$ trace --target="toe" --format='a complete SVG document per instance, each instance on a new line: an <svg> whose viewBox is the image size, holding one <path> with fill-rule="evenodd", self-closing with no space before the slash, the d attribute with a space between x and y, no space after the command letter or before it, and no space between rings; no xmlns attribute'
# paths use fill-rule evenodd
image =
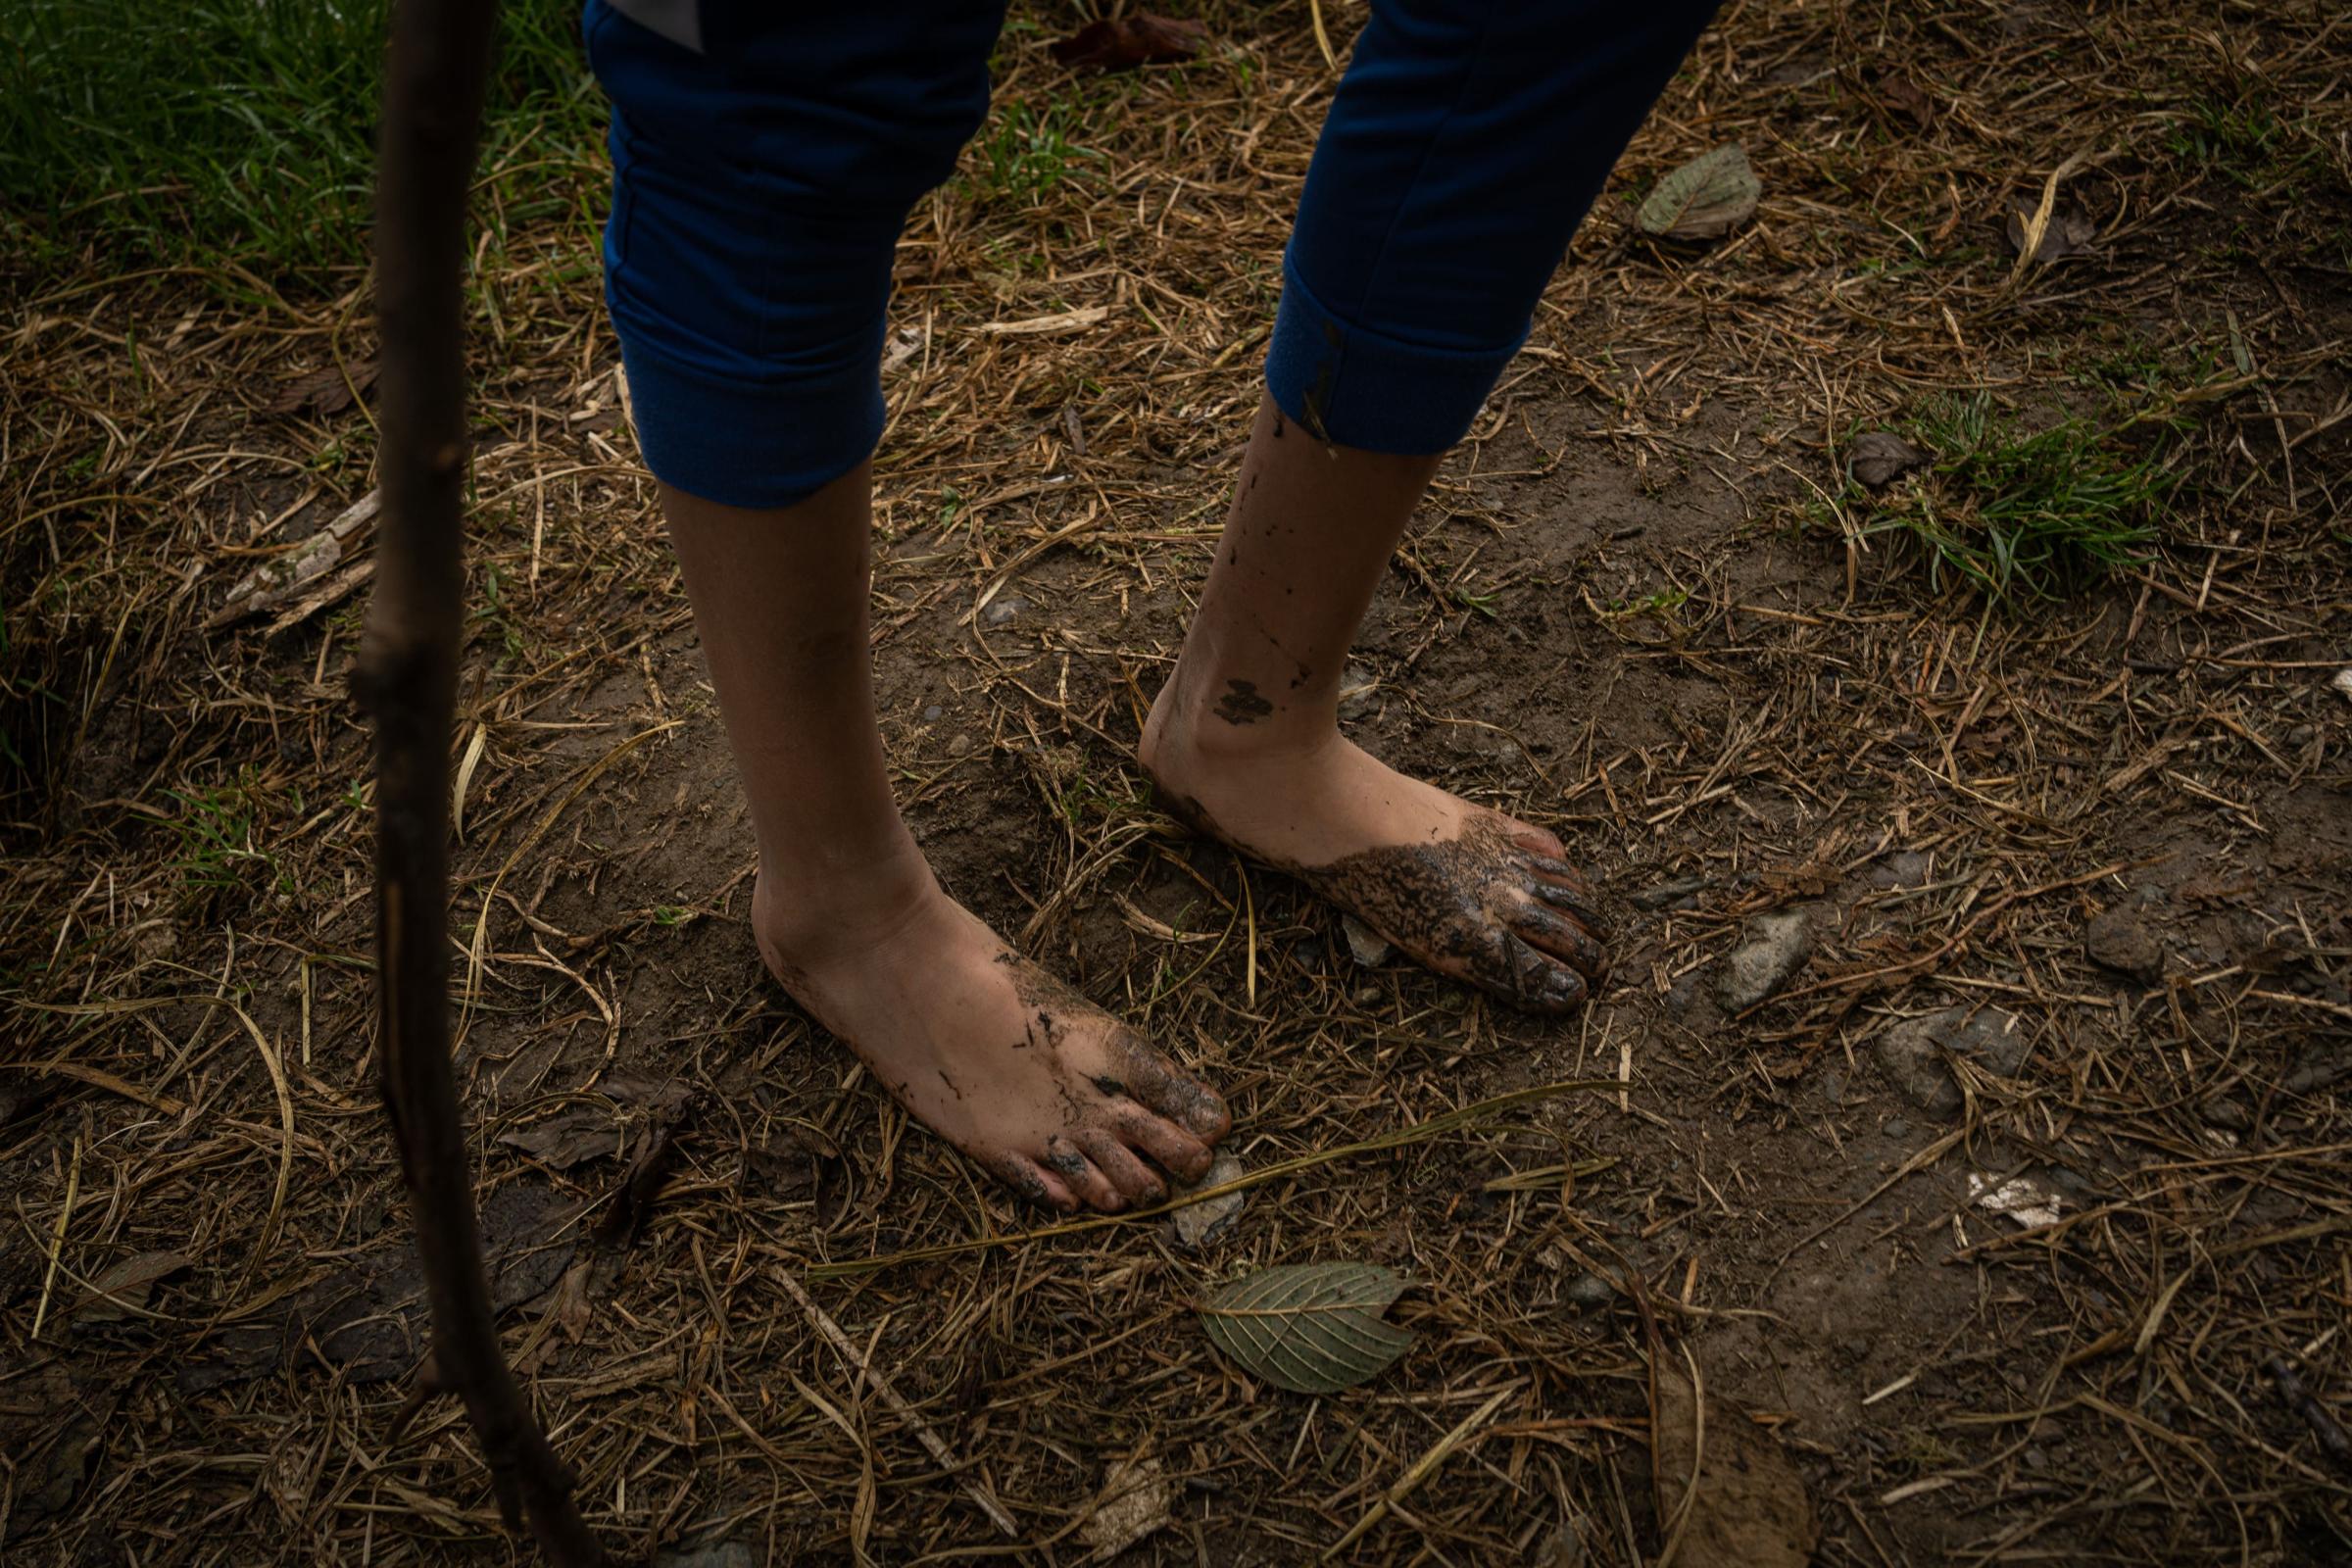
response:
<svg viewBox="0 0 2352 1568"><path fill-rule="evenodd" d="M1102 1171L1068 1138L1057 1134L1049 1140L1043 1162L1048 1171L1058 1177L1079 1201L1086 1206L1103 1212L1119 1212L1128 1206L1127 1199Z"/></svg>
<svg viewBox="0 0 2352 1568"><path fill-rule="evenodd" d="M1008 1152L992 1158L983 1158L980 1162L1008 1187L1023 1198L1066 1213L1076 1211L1080 1202L1060 1178L1027 1156Z"/></svg>
<svg viewBox="0 0 2352 1568"><path fill-rule="evenodd" d="M1122 1029L1112 1042L1112 1051L1119 1063L1121 1076L1116 1086L1149 1110L1172 1121L1201 1142L1214 1145L1230 1127L1230 1113L1220 1095L1152 1048L1134 1031Z"/></svg>
<svg viewBox="0 0 2352 1568"><path fill-rule="evenodd" d="M1128 1202L1137 1206L1152 1206L1166 1198L1165 1180L1150 1169L1134 1151L1107 1130L1080 1135L1082 1146L1095 1165L1108 1178Z"/></svg>
<svg viewBox="0 0 2352 1568"><path fill-rule="evenodd" d="M1533 861L1532 866L1539 874L1530 884L1530 891L1537 897L1571 915L1597 938L1604 939L1609 935L1609 923L1596 899L1581 876L1563 862Z"/></svg>
<svg viewBox="0 0 2352 1568"><path fill-rule="evenodd" d="M1598 980L1606 971L1607 959L1601 947L1580 922L1562 917L1541 903L1527 902L1513 912L1510 923L1515 933L1528 943L1550 956L1564 960L1590 980Z"/></svg>
<svg viewBox="0 0 2352 1568"><path fill-rule="evenodd" d="M1583 1001L1589 993L1589 983L1576 970L1558 962L1513 934L1502 934L1507 971L1497 992L1520 1006L1539 1011L1563 1011Z"/></svg>
<svg viewBox="0 0 2352 1568"><path fill-rule="evenodd" d="M1119 1114L1113 1124L1120 1138L1173 1175L1187 1181L1196 1180L1205 1172L1212 1159L1210 1148L1199 1138L1168 1120L1138 1107Z"/></svg>
<svg viewBox="0 0 2352 1568"><path fill-rule="evenodd" d="M1534 855L1557 860L1564 859L1566 853L1565 847L1555 835L1539 827L1506 816L1508 836L1513 843Z"/></svg>

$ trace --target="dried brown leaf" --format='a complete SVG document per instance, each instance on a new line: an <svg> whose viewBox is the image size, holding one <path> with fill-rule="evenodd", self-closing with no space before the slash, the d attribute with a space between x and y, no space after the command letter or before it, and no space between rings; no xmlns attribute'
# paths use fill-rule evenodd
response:
<svg viewBox="0 0 2352 1568"><path fill-rule="evenodd" d="M1050 47L1054 59L1065 66L1114 72L1132 70L1145 65L1181 63L1195 58L1205 43L1205 28L1198 22L1171 19L1145 11L1122 19L1095 21Z"/></svg>

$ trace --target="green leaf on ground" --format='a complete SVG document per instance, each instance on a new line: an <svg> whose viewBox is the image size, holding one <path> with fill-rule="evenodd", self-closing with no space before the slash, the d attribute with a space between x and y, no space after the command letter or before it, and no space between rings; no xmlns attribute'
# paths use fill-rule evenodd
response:
<svg viewBox="0 0 2352 1568"><path fill-rule="evenodd" d="M1647 233L1670 241L1698 241L1719 238L1755 213L1761 188L1741 144L1732 143L1716 147L1664 175L1638 210L1637 222Z"/></svg>
<svg viewBox="0 0 2352 1568"><path fill-rule="evenodd" d="M1415 1341L1411 1333L1386 1321L1384 1314L1410 1282L1394 1271L1377 1265L1345 1261L1275 1266L1231 1282L1214 1292L1200 1309L1204 1328L1218 1348L1252 1374L1292 1393L1328 1394L1364 1382L1396 1361Z"/></svg>

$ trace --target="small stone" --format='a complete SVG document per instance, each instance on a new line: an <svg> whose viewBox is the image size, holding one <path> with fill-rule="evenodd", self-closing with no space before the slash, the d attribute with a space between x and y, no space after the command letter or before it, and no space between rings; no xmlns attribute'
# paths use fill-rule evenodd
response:
<svg viewBox="0 0 2352 1568"><path fill-rule="evenodd" d="M2012 1076L2022 1064L2028 1041L2017 1017L1996 1009L1956 1006L1898 1023L1879 1038L1874 1049L1881 1067L1895 1090L1915 1107L1941 1117L1958 1113L1965 1098L1946 1065L1946 1055L1970 1055L1997 1076Z"/></svg>
<svg viewBox="0 0 2352 1568"><path fill-rule="evenodd" d="M1247 1192L1234 1192L1177 1209L1171 1219L1179 1242L1189 1249L1200 1250L1228 1232L1247 1202ZM1231 1183L1243 1176L1245 1167L1233 1153L1220 1150L1196 1187L1208 1190Z"/></svg>
<svg viewBox="0 0 2352 1568"><path fill-rule="evenodd" d="M1906 1119L1899 1117L1893 1117L1883 1123L1882 1132L1890 1139L1900 1140L1908 1137L1911 1131L1910 1126Z"/></svg>
<svg viewBox="0 0 2352 1568"><path fill-rule="evenodd" d="M2211 1126L2234 1132L2244 1132L2251 1126L2251 1118L2245 1106L2234 1101L2220 1100L2207 1104L2203 1110L2203 1119Z"/></svg>
<svg viewBox="0 0 2352 1568"><path fill-rule="evenodd" d="M1744 927L1742 944L1731 954L1716 983L1718 1000L1727 1012L1739 1013L1769 999L1783 989L1804 963L1811 951L1810 927L1803 912L1789 911L1753 917Z"/></svg>
<svg viewBox="0 0 2352 1568"><path fill-rule="evenodd" d="M1925 884L1932 863L1928 855L1914 851L1900 851L1888 856L1868 873L1868 880L1873 887L1885 889L1916 887Z"/></svg>
<svg viewBox="0 0 2352 1568"><path fill-rule="evenodd" d="M939 705L932 705L925 708L923 711L923 717L926 722L936 722L944 715L944 708Z"/></svg>
<svg viewBox="0 0 2352 1568"><path fill-rule="evenodd" d="M1338 705L1339 716L1348 719L1359 718L1371 710L1379 682L1371 670L1359 664L1348 663L1344 670Z"/></svg>
<svg viewBox="0 0 2352 1568"><path fill-rule="evenodd" d="M1564 1298L1578 1306L1591 1307L1606 1304L1615 1294L1614 1287L1598 1274L1588 1271L1580 1274L1565 1288Z"/></svg>
<svg viewBox="0 0 2352 1568"><path fill-rule="evenodd" d="M1369 968L1381 965L1392 956L1393 946L1351 913L1342 913L1343 931L1351 956L1359 965Z"/></svg>
<svg viewBox="0 0 2352 1568"><path fill-rule="evenodd" d="M991 601L980 616L984 624L992 627L1001 626L1012 620L1030 607L1027 601L1016 595L1002 595Z"/></svg>
<svg viewBox="0 0 2352 1568"><path fill-rule="evenodd" d="M2093 962L2147 986L2155 986L2162 981L2165 952L2137 909L2121 904L2092 919L2085 933L2085 953Z"/></svg>

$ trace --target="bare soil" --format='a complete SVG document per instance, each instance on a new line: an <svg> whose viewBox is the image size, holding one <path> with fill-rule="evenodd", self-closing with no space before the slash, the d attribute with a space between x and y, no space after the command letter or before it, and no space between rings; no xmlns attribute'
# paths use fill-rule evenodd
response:
<svg viewBox="0 0 2352 1568"><path fill-rule="evenodd" d="M456 912L460 1060L508 1342L606 1540L667 1563L1091 1559L1112 1472L1155 1460L1167 1515L1119 1563L1304 1562L1388 1499L1349 1562L1650 1564L1664 1542L1648 1459L1653 1377L1697 1368L1709 1414L1795 1462L1831 1564L2352 1561L2352 701L2351 523L2352 195L2342 80L2352 37L2327 8L2060 5L1862 16L1842 6L1733 7L1631 154L1475 432L1433 490L1363 630L1346 716L1393 763L1560 830L1621 911L1613 986L1578 1017L1536 1022L1401 965L1361 966L1329 910L1161 814L1131 756L1202 573L1248 410L1281 227L1330 81L1299 17L1209 7L1213 60L1104 86L1079 122L1103 159L1023 208L968 176L917 216L903 263L873 599L882 721L906 812L949 888L1085 994L1140 1022L1227 1091L1246 1166L1339 1149L1509 1090L1565 1086L1447 1137L1331 1159L1263 1187L1197 1251L1163 1218L1053 1235L903 1115L762 974L747 930L751 838L680 590L630 440L590 281L544 282L586 234L508 238L477 324L480 420ZM354 600L290 624L205 624L232 582L366 490L366 407L315 421L263 413L285 379L369 346L357 309L233 308L172 280L17 280L8 325L10 736L0 1113L0 1527L12 1564L503 1561L509 1548L459 1410L440 1402L391 1436L422 1341L398 1184L372 1088L366 737L347 699ZM1984 387L2033 428L2079 416L2177 475L2146 559L2058 602L1996 607L1930 576L1839 466L1851 436ZM1416 1348L1366 1388L1318 1399L1281 1393L1217 1355L1193 1312L1205 1290L1255 1265L1339 1257L1402 1268ZM1743 139L1767 188L1755 222L1706 252L1661 252L1630 232L1626 200L1686 156ZM2020 270L2000 220L2082 146L2063 190L2098 234L2084 253ZM1802 916L1804 959L1773 998L1732 1012L1718 983L1762 915ZM945 1468L777 1279L796 1279L955 1455ZM1001 97L1063 91L1046 22L1008 42ZM2181 128L2253 103L2275 127L2202 158ZM980 333L1094 302L1111 318L1074 333ZM1398 1491L1433 1445L1508 1392L1443 1465ZM151 347L138 373L98 351L135 321ZM1001 1498L1023 1534L1000 1536L964 1485Z"/></svg>

